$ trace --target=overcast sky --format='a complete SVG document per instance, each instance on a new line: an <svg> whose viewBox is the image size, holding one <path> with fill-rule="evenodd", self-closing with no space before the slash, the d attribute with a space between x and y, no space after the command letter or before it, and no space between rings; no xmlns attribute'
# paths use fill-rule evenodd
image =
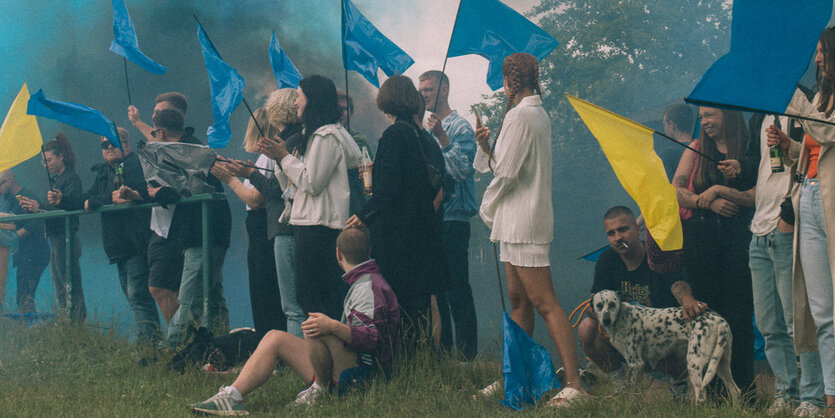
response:
<svg viewBox="0 0 835 418"><path fill-rule="evenodd" d="M419 75L428 70L441 70L453 27L459 1L419 0L412 2L414 8L408 12L412 21L409 25L403 25L401 19L402 5L386 0L354 0L354 3L366 17L394 42L403 49L415 60L415 64L404 73L417 83ZM468 110L472 104L482 101L481 95L492 93L486 82L488 61L477 55L449 58L446 68L446 73L450 79L451 85L450 104L453 110L457 110L473 124L475 119ZM535 0L503 0L504 3L523 15L539 2ZM417 14L414 9L421 10Z"/></svg>

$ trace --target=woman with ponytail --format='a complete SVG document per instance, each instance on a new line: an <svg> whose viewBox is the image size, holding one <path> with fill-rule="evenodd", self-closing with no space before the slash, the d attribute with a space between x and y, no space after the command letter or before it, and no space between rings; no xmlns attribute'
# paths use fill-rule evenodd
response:
<svg viewBox="0 0 835 418"><path fill-rule="evenodd" d="M553 406L564 406L581 397L588 396L580 382L576 343L565 311L561 308L552 284L549 256L550 244L553 238L551 134L550 120L542 105L538 76L538 61L534 56L524 53L516 53L505 58L503 66L504 90L508 100L505 116L495 141L489 144L490 130L485 127L477 128L476 135L479 146L474 163L474 168L484 173L492 171L494 178L485 192L480 210L480 216L491 231L491 241L500 243L500 260L504 262L511 305L511 318L531 337L534 330L534 309L542 316L558 352L566 373L564 389L547 403ZM482 390L481 394L491 394L502 386L497 382Z"/></svg>
<svg viewBox="0 0 835 418"><path fill-rule="evenodd" d="M47 193L47 210L67 209L65 203L80 200L83 192L80 178L75 170L76 160L70 143L65 134L59 132L54 139L43 145L43 162L52 178L52 187ZM53 218L45 220L46 234L51 244L50 269L58 305L62 313L67 313L66 244L66 222L70 222L74 231L78 231L78 218L74 216ZM83 322L86 317L86 308L84 300L79 262L81 247L79 236L75 232L71 244L72 263L69 317L75 322ZM22 198L20 207L29 212L36 212L40 210L39 203L34 199Z"/></svg>

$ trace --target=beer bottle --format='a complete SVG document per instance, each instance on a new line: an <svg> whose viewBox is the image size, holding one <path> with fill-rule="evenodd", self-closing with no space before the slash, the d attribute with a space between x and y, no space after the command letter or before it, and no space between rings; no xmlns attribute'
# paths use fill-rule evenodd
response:
<svg viewBox="0 0 835 418"><path fill-rule="evenodd" d="M780 173L785 171L782 160L782 150L779 143L769 148L769 156L771 168L772 173ZM782 129L778 114L776 115L774 117L774 123L778 129Z"/></svg>
<svg viewBox="0 0 835 418"><path fill-rule="evenodd" d="M365 195L370 196L372 195L373 184L372 181L372 175L373 163L366 147L363 147L362 152L363 153L360 166L360 173L363 185L363 191Z"/></svg>

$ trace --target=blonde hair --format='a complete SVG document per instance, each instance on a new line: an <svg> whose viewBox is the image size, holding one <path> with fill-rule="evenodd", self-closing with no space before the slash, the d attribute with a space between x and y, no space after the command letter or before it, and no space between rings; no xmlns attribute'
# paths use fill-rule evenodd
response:
<svg viewBox="0 0 835 418"><path fill-rule="evenodd" d="M297 90L290 88L284 88L273 91L268 98L265 107L271 124L278 126L278 125L300 124L301 120L298 118L295 106L295 101L297 97Z"/></svg>
<svg viewBox="0 0 835 418"><path fill-rule="evenodd" d="M259 125L263 131L265 137L272 138L280 132L270 122L267 111L264 107L256 109L253 113L254 119L250 117L249 121L244 139L244 149L250 153L258 153L258 141L262 135L258 128ZM254 124L257 119L258 125Z"/></svg>

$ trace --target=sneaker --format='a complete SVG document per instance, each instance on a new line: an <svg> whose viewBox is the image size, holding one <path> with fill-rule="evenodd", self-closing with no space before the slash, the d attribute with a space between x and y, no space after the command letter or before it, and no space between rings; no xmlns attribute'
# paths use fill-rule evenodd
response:
<svg viewBox="0 0 835 418"><path fill-rule="evenodd" d="M807 401L802 401L798 407L794 410L793 415L797 417L825 417L825 411L823 407L819 406Z"/></svg>
<svg viewBox="0 0 835 418"><path fill-rule="evenodd" d="M324 392L319 385L314 382L306 389L300 392L297 396L294 402L295 406L309 405L313 404L324 395Z"/></svg>
<svg viewBox="0 0 835 418"><path fill-rule="evenodd" d="M478 397L489 397L504 390L504 388L501 380L498 380L478 391L476 395L473 396L474 399Z"/></svg>
<svg viewBox="0 0 835 418"><path fill-rule="evenodd" d="M793 406L791 400L785 397L778 397L780 398L775 398L774 402L770 405L766 411L766 415L771 416L778 415L787 414L791 413Z"/></svg>
<svg viewBox="0 0 835 418"><path fill-rule="evenodd" d="M246 410L245 405L243 400L237 400L233 398L230 386L222 386L217 394L203 402L196 403L192 405L192 412L212 415L229 416L246 415L250 414Z"/></svg>

